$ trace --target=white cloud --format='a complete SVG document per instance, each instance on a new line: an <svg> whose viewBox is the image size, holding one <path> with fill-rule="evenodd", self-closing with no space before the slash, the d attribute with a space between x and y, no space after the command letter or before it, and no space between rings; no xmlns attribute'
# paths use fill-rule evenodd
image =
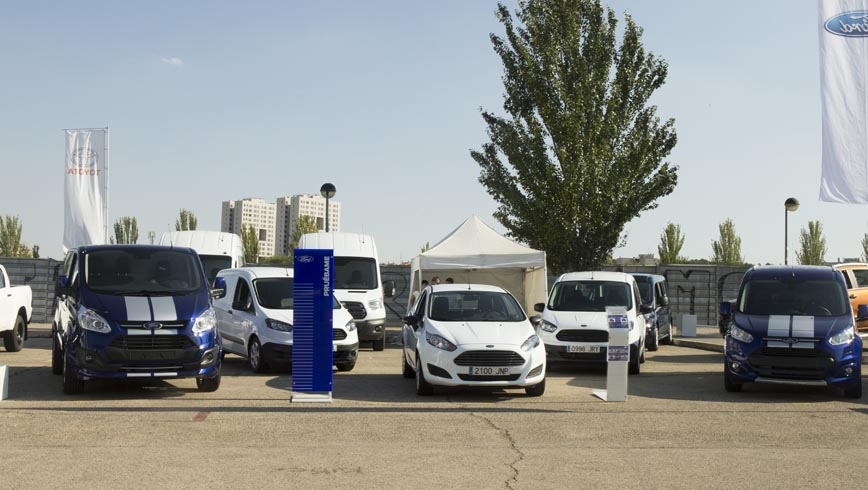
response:
<svg viewBox="0 0 868 490"><path fill-rule="evenodd" d="M160 59L162 63L174 66L179 66L179 67L184 65L184 61L181 59L177 57L165 57Z"/></svg>

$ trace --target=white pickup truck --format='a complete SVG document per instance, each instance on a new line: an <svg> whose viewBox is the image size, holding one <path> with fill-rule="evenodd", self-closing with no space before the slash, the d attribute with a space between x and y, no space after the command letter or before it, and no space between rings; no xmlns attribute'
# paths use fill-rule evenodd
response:
<svg viewBox="0 0 868 490"><path fill-rule="evenodd" d="M16 352L21 350L27 334L27 328L32 316L32 292L30 287L26 285L18 286L11 285L5 268L0 264L0 335L3 339L6 351Z"/></svg>

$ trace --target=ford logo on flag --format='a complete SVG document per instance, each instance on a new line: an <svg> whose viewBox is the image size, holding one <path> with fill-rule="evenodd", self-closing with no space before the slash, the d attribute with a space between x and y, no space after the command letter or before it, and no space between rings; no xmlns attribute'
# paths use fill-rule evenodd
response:
<svg viewBox="0 0 868 490"><path fill-rule="evenodd" d="M868 11L854 11L840 14L830 18L824 23L824 27L827 32L837 35L847 37L868 37Z"/></svg>
<svg viewBox="0 0 868 490"><path fill-rule="evenodd" d="M159 329L163 326L160 322L147 322L142 325L144 327L143 328L152 330Z"/></svg>
<svg viewBox="0 0 868 490"><path fill-rule="evenodd" d="M309 263L313 262L314 258L315 257L309 256L299 256L298 258L297 256L297 261L301 263Z"/></svg>

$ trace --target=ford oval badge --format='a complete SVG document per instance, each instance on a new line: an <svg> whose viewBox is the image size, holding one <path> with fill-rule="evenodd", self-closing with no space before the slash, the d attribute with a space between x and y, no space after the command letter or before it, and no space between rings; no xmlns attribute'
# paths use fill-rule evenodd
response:
<svg viewBox="0 0 868 490"><path fill-rule="evenodd" d="M152 330L159 329L163 326L160 322L156 322L150 321L152 322L147 322L143 324L143 328Z"/></svg>
<svg viewBox="0 0 868 490"><path fill-rule="evenodd" d="M839 14L826 20L824 27L827 32L837 35L847 37L868 37L868 11L852 11Z"/></svg>

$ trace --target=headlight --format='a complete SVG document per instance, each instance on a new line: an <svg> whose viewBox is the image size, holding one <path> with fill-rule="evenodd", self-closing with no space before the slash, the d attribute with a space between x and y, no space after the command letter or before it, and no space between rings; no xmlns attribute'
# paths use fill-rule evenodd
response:
<svg viewBox="0 0 868 490"><path fill-rule="evenodd" d="M853 326L849 326L836 334L829 339L829 344L836 346L846 344L852 342L855 338L855 331Z"/></svg>
<svg viewBox="0 0 868 490"><path fill-rule="evenodd" d="M216 325L216 316L213 308L210 307L202 313L195 321L192 329L194 334L204 333L215 329Z"/></svg>
<svg viewBox="0 0 868 490"><path fill-rule="evenodd" d="M78 314L78 321L82 328L99 333L108 333L112 330L109 324L101 315L90 309L81 309Z"/></svg>
<svg viewBox="0 0 868 490"><path fill-rule="evenodd" d="M457 346L439 335L435 334L426 333L426 339L428 343L436 348L448 351L453 351L457 349Z"/></svg>
<svg viewBox="0 0 868 490"><path fill-rule="evenodd" d="M379 299L373 299L368 301L368 307L372 310L376 310L381 309L383 308L383 304L381 300Z"/></svg>
<svg viewBox="0 0 868 490"><path fill-rule="evenodd" d="M745 343L749 343L754 340L753 336L748 332L744 330L733 324L729 330L729 335L733 338L740 341Z"/></svg>
<svg viewBox="0 0 868 490"><path fill-rule="evenodd" d="M356 325L354 321L355 320L350 320L346 323L345 327L349 333L356 330Z"/></svg>
<svg viewBox="0 0 868 490"><path fill-rule="evenodd" d="M544 320L542 320L540 324L540 328L544 331L549 333L553 333L559 328L554 324Z"/></svg>
<svg viewBox="0 0 868 490"><path fill-rule="evenodd" d="M521 345L521 349L528 352L540 345L540 338L536 335L532 335Z"/></svg>
<svg viewBox="0 0 868 490"><path fill-rule="evenodd" d="M287 332L291 332L293 329L293 325L282 321L270 318L267 318L265 321L266 326L271 329L279 331Z"/></svg>

